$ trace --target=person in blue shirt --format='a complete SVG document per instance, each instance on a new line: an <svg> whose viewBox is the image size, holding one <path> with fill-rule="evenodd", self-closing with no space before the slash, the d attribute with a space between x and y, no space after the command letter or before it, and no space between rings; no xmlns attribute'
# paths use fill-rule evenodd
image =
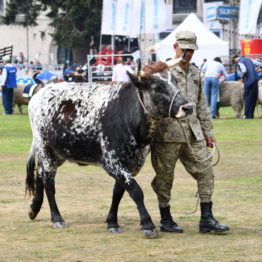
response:
<svg viewBox="0 0 262 262"><path fill-rule="evenodd" d="M70 81L70 78L73 78L73 73L74 73L70 65L71 64L67 64L65 70L64 68L64 73L63 77L64 75L64 80L66 81Z"/></svg>
<svg viewBox="0 0 262 262"><path fill-rule="evenodd" d="M253 61L250 59L243 56L236 55L234 56L233 57L233 63L237 63L239 66L242 74L241 78L244 84L244 118L249 119L253 119L254 117L254 112L258 97L258 83L259 77L256 71L256 69Z"/></svg>
<svg viewBox="0 0 262 262"><path fill-rule="evenodd" d="M17 86L16 79L16 75L17 71L16 67L11 64L10 62L11 60L9 55L7 55L2 58L2 60L4 67L2 73L1 83L2 91L2 100L5 111L5 114L12 114L13 112L13 102L14 90Z"/></svg>

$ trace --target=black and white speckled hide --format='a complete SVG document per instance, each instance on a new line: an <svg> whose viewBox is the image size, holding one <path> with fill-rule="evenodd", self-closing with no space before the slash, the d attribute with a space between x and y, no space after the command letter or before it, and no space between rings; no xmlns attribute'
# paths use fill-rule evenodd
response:
<svg viewBox="0 0 262 262"><path fill-rule="evenodd" d="M143 204L143 194L132 175L137 174L141 168L149 151L150 139L150 124L151 118L148 113L159 118L168 117L169 106L173 97L177 91L174 80L169 72L165 71L145 78L131 77L133 83L112 82L103 84L99 83L70 83L66 82L49 85L38 92L31 100L29 104L29 113L33 135L33 140L27 167L27 189L34 197L29 214L30 218L34 220L42 205L41 201L43 188L45 188L51 210L51 219L56 227L64 226L64 221L61 216L56 205L54 195L54 179L57 167L67 160L85 165L91 164L98 165L104 168L106 172L116 179L115 190L127 191L137 204L141 218L142 229L154 232L155 228ZM179 93L172 104L171 117L175 116L180 106L187 103ZM118 227L116 215L112 219L112 209L107 219L109 227L117 231ZM35 164L35 155L38 159L38 170L37 175L32 174ZM146 113L138 98L139 94L147 111Z"/></svg>

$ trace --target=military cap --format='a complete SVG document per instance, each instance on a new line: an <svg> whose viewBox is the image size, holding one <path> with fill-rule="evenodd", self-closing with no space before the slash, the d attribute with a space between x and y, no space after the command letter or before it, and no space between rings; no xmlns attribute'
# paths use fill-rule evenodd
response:
<svg viewBox="0 0 262 262"><path fill-rule="evenodd" d="M179 46L180 48L185 49L190 49L197 50L198 48L198 46L196 42L197 38L194 32L190 31L180 31L176 33L176 42Z"/></svg>

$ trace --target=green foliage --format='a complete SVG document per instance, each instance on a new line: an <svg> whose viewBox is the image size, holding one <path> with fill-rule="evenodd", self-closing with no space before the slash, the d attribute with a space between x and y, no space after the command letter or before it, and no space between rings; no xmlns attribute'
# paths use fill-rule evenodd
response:
<svg viewBox="0 0 262 262"><path fill-rule="evenodd" d="M3 18L4 23L9 24L16 22L24 26L33 26L37 25L36 21L37 15L38 17L40 10L41 12L41 4L38 3L34 1L28 0L17 0L15 1L11 1L7 2L6 13L6 14ZM23 15L24 16L20 17L22 19L18 19L19 21L16 20L19 15Z"/></svg>
<svg viewBox="0 0 262 262"><path fill-rule="evenodd" d="M50 25L54 28L53 39L60 45L72 49L85 46L87 49L92 37L94 37L96 43L98 43L101 24L101 20L102 0L78 0L80 1L68 0L63 1L59 0L52 1L50 0L35 1L37 0L14 0L7 3L6 15L3 18L4 23L8 24L16 22L24 26L33 26L37 25L36 20L41 11L45 11L47 16L51 19ZM20 22L19 15L24 15Z"/></svg>

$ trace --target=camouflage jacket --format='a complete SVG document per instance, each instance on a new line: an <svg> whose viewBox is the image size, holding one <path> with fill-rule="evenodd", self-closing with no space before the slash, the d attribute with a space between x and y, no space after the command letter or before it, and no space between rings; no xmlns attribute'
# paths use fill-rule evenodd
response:
<svg viewBox="0 0 262 262"><path fill-rule="evenodd" d="M213 137L213 127L210 114L201 84L201 80L199 70L194 66L190 64L188 72L187 72L178 65L174 65L170 70L175 77L177 82L177 86L181 93L187 100L193 104L193 114L187 117L183 118L179 120L183 126L186 133L190 141L193 138L199 141L205 139L209 137ZM176 119L164 119L159 122L154 135L154 140L160 142L186 142L185 136L184 132Z"/></svg>

